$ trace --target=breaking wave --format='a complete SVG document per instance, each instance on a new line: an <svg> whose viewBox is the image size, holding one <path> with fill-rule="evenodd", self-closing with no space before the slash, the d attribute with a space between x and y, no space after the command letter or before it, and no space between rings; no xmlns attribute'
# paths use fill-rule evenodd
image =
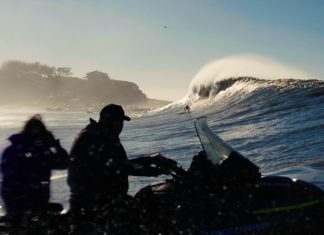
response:
<svg viewBox="0 0 324 235"><path fill-rule="evenodd" d="M194 77L189 86L189 94L197 94L204 97L214 95L232 85L240 78L244 78L245 82L255 81L254 77L262 80L293 79L310 79L312 76L301 70L280 63L276 61L262 56L249 54L249 55L232 56L211 62L204 66Z"/></svg>
<svg viewBox="0 0 324 235"><path fill-rule="evenodd" d="M154 114L174 110L178 112L186 105L189 104L193 111L203 109L215 105L219 106L232 105L243 100L253 97L258 100L274 98L279 95L283 96L287 94L299 96L319 96L323 94L323 81L314 79L314 77L303 71L262 56L249 54L249 55L230 56L207 64L195 75L190 84L187 95L180 100L154 111L148 114Z"/></svg>

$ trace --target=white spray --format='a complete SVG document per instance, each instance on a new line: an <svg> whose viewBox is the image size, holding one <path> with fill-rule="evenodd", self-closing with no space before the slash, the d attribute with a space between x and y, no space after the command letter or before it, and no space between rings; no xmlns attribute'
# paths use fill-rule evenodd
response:
<svg viewBox="0 0 324 235"><path fill-rule="evenodd" d="M247 77L252 77L262 79L291 79L289 78L298 79L309 79L312 77L305 72L301 70L278 62L272 59L267 58L259 55L251 54L243 54L241 55L231 56L220 59L209 63L202 68L195 76L191 82L189 88L189 94L192 94L195 89L202 86L207 87L211 86L217 82L228 78Z"/></svg>

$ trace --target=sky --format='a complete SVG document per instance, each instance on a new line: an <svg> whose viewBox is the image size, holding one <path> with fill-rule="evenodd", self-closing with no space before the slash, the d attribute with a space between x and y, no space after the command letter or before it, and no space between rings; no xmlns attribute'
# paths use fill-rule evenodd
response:
<svg viewBox="0 0 324 235"><path fill-rule="evenodd" d="M98 70L108 73L114 79L136 82L142 90L151 98L175 101L182 98L186 94L191 81L201 67L213 60L247 53L260 55L305 71L315 79L324 79L324 0L273 0L269 1L249 0L127 0L120 1L110 0L0 0L0 63L12 59L30 62L38 62L57 67L64 66L71 67L74 76L84 77L87 72Z"/></svg>

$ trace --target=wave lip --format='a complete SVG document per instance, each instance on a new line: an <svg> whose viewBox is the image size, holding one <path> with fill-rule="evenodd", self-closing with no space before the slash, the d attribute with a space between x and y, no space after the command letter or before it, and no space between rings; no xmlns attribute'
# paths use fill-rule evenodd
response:
<svg viewBox="0 0 324 235"><path fill-rule="evenodd" d="M216 94L220 91L225 89L232 85L240 78L244 78L250 81L256 78L260 80L287 79L310 79L312 76L301 70L280 63L272 59L257 55L249 54L244 54L242 55L226 57L222 59L211 62L204 66L195 76L191 82L189 88L189 94L198 94L203 97L204 97Z"/></svg>
<svg viewBox="0 0 324 235"><path fill-rule="evenodd" d="M239 85L239 83L241 84L240 88L236 88L238 89L247 88L251 89L259 87L264 83L267 81L265 80L264 80L252 77L239 77L235 78L230 78L218 81L213 84L206 85L202 84L198 87L199 86L194 86L191 91L191 94L195 94L199 96L199 98L208 98L213 97L219 93L219 92L224 91L235 85Z"/></svg>

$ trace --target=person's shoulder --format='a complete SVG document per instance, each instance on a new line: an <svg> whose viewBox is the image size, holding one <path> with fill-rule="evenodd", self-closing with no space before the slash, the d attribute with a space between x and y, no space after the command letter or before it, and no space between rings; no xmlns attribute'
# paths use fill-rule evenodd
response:
<svg viewBox="0 0 324 235"><path fill-rule="evenodd" d="M12 153L14 149L14 146L12 145L10 145L6 147L3 151L2 155L2 159L3 159L7 156L11 154L9 153Z"/></svg>
<svg viewBox="0 0 324 235"><path fill-rule="evenodd" d="M77 136L76 135L75 142L81 142L85 144L90 144L98 142L101 138L101 136L100 131L99 131L95 129L90 128L86 128L82 130L81 130Z"/></svg>
<svg viewBox="0 0 324 235"><path fill-rule="evenodd" d="M8 139L8 144L5 148L3 152L3 155L9 153L7 152L11 152L17 148L20 149L24 147L30 142L25 135L21 133L11 135Z"/></svg>
<svg viewBox="0 0 324 235"><path fill-rule="evenodd" d="M22 154L20 154L22 150L23 149L21 149L15 145L13 144L11 144L5 148L2 153L1 159L1 163L4 163L6 161L11 160L9 159L13 160L21 157L18 157Z"/></svg>
<svg viewBox="0 0 324 235"><path fill-rule="evenodd" d="M78 142L89 139L92 137L93 133L91 131L84 129L82 130L77 134L75 138L75 142Z"/></svg>

